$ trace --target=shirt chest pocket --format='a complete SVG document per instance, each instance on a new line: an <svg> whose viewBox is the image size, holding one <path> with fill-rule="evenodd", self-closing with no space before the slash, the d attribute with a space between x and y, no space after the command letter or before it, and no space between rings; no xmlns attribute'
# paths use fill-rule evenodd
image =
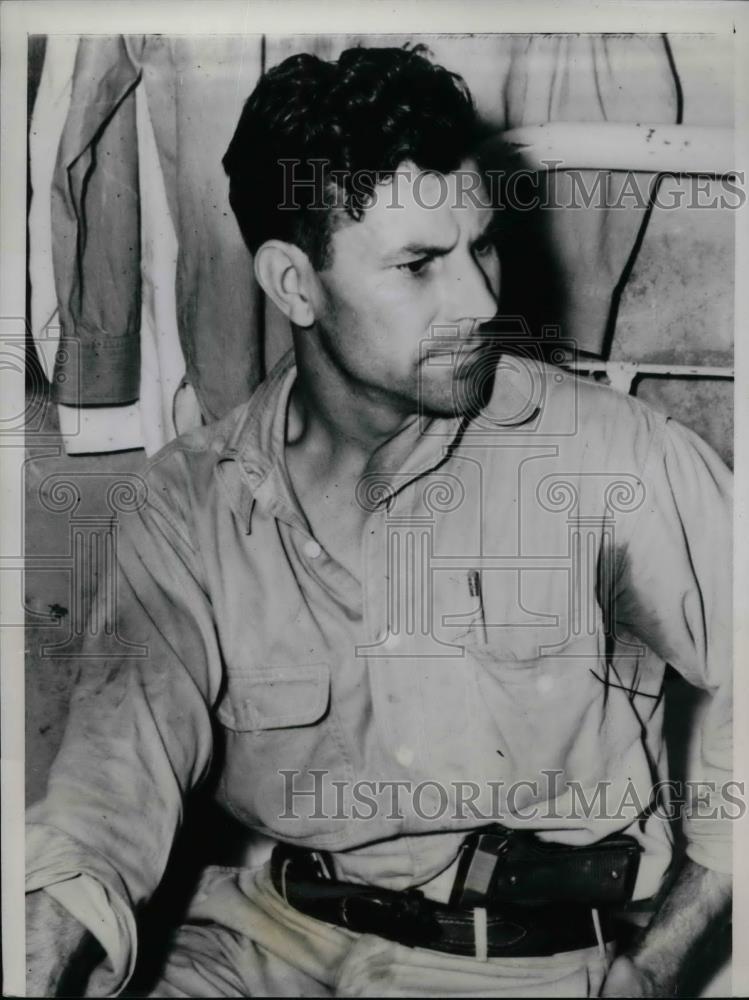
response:
<svg viewBox="0 0 749 1000"><path fill-rule="evenodd" d="M552 679L563 677L569 668L580 660L595 662L599 647L599 634L597 630L590 634L578 634L572 631L572 623L567 616L560 615L552 626L497 628L478 626L472 627L459 639L467 655L497 680L509 683L534 683L544 677ZM542 683L550 691L552 685Z"/></svg>
<svg viewBox="0 0 749 1000"><path fill-rule="evenodd" d="M217 717L224 726L238 732L261 732L314 725L329 713L331 684L329 667L324 662L304 665L263 667L240 673L230 670L227 680L227 691L217 710Z"/></svg>
<svg viewBox="0 0 749 1000"><path fill-rule="evenodd" d="M521 637L508 630L506 635L493 637L488 629L488 642L481 631L472 630L463 642L468 664L472 666L480 702L495 720L500 731L508 741L527 748L529 731L538 736L537 750L551 754L548 759L557 762L564 758L561 748L552 753L556 742L570 741L592 704L600 695L601 683L596 677L601 655L603 638L600 634L578 634L569 619L560 615L558 625L546 631L538 629ZM531 756L536 750L530 747L525 752Z"/></svg>
<svg viewBox="0 0 749 1000"><path fill-rule="evenodd" d="M328 831L329 823L325 818L335 814L335 781L351 784L353 780L351 758L332 696L331 674L328 663L252 667L245 672L229 671L225 695L217 707L216 714L226 733L226 751L221 786L224 802L238 818L273 835L297 838ZM345 832L339 829L333 840Z"/></svg>

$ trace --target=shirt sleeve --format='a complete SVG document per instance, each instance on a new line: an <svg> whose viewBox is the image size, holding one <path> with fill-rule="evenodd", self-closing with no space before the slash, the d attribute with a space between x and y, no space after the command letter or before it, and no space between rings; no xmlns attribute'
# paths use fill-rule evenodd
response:
<svg viewBox="0 0 749 1000"><path fill-rule="evenodd" d="M50 772L47 795L27 812L27 891L47 889L98 937L110 960L112 994L123 988L134 966L136 946L134 913L160 883L182 814L183 797L208 770L212 748L210 707L219 693L221 664L211 606L201 582L200 562L180 517L162 499L164 491L149 480L147 498L140 509L119 517L116 533L111 534L116 552L112 573L105 578L79 649L79 668L62 745Z"/></svg>
<svg viewBox="0 0 749 1000"><path fill-rule="evenodd" d="M644 500L628 536L619 565L613 612L616 623L637 635L663 660L671 664L691 684L709 693L705 710L700 714L689 754L682 813L689 857L703 866L727 873L731 872L731 821L735 816L735 801L730 800L732 765L732 519L730 472L714 451L694 433L671 419L658 422L643 475Z"/></svg>

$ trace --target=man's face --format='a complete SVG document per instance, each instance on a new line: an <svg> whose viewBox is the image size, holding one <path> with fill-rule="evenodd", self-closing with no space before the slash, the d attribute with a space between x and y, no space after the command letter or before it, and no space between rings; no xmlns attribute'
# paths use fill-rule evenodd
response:
<svg viewBox="0 0 749 1000"><path fill-rule="evenodd" d="M497 309L500 278L499 259L489 231L493 216L483 188L477 190L473 199L467 193L467 174L423 174L412 165L403 163L392 180L376 188L377 197L358 222L345 223L331 235L331 265L317 274L320 299L317 309L320 343L337 369L360 391L404 411L447 416L466 410L466 398L477 394L473 385L486 378L488 338L479 333L477 321L491 320ZM467 161L460 170L477 172L476 164Z"/></svg>

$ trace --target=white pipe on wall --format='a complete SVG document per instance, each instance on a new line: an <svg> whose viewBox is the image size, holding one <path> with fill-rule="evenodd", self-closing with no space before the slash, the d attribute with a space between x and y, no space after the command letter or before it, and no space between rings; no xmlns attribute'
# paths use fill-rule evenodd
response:
<svg viewBox="0 0 749 1000"><path fill-rule="evenodd" d="M734 379L734 368L730 366L715 366L664 364L630 361L562 361L561 366L573 372L586 373L604 373L609 379L612 386L626 393L631 391L634 380L639 376L653 375L677 377L697 377Z"/></svg>
<svg viewBox="0 0 749 1000"><path fill-rule="evenodd" d="M486 141L487 150L496 142L515 149L523 158L523 165L537 170L560 169L599 169L648 172L706 174L719 176L734 173L734 145L733 132L730 128L669 124L552 122L508 130Z"/></svg>

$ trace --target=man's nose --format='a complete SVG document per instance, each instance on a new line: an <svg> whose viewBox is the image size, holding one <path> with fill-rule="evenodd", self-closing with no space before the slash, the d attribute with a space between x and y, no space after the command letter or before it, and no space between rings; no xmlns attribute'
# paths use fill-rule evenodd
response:
<svg viewBox="0 0 749 1000"><path fill-rule="evenodd" d="M498 304L498 290L491 287L490 278L471 255L462 261L456 263L449 287L450 301L445 303L447 307L446 312L457 325L462 326L469 321L473 326L477 320L480 322L492 319L496 315ZM498 263L493 266L498 275ZM498 276L495 280L498 286Z"/></svg>

